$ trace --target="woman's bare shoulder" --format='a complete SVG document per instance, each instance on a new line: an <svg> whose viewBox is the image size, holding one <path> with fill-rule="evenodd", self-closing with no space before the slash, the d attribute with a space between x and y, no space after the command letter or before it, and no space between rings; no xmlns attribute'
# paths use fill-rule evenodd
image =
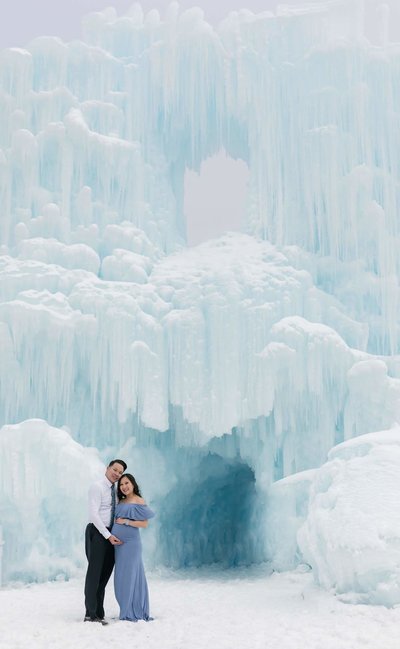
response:
<svg viewBox="0 0 400 649"><path fill-rule="evenodd" d="M141 504L145 505L146 504L145 500L141 497L137 496L135 498L134 504Z"/></svg>

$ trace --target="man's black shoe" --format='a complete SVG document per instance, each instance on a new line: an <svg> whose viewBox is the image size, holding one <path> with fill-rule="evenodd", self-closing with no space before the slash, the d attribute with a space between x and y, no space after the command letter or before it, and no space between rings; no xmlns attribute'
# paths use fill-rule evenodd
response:
<svg viewBox="0 0 400 649"><path fill-rule="evenodd" d="M100 623L104 626L109 624L108 623L104 618L102 619L98 617L85 616L84 618L84 622L90 621L88 622L95 622Z"/></svg>

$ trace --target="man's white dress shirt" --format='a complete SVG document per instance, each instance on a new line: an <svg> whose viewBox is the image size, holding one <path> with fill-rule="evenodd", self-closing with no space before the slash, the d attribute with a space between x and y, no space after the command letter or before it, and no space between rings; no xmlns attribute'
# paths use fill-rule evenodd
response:
<svg viewBox="0 0 400 649"><path fill-rule="evenodd" d="M92 484L89 489L88 499L89 505L89 522L94 524L98 531L102 534L104 538L108 539L111 535L107 527L110 523L112 499L112 490L111 492L112 483L104 475L103 478Z"/></svg>

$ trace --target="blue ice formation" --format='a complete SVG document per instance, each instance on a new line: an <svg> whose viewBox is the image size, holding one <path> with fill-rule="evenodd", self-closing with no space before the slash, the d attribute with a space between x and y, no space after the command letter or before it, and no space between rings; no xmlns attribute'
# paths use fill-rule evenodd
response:
<svg viewBox="0 0 400 649"><path fill-rule="evenodd" d="M363 34L362 1L332 1L255 15L248 11L232 12L216 31L205 22L200 8L181 13L173 2L163 21L155 10L144 15L139 5L120 18L112 8L87 16L83 24L84 40L65 43L56 38L37 38L24 49L10 48L0 53L0 347L0 421L3 437L11 426L24 426L25 444L18 442L2 481L1 513L5 511L6 579L22 578L10 542L16 529L18 508L6 509L16 496L11 486L22 475L24 488L47 500L32 459L38 451L25 420L64 430L81 449L80 476L87 462L99 471L99 457L88 459L84 449L97 448L103 460L123 453L158 513L147 546L154 562L175 567L210 564L239 565L270 559L276 567L291 567L305 558L296 536L307 515L307 500L315 470L323 465L331 448L350 438L390 428L400 420L399 307L399 93L400 46L386 42L372 47ZM243 230L189 249L185 243L184 174L221 149L248 164L250 176ZM70 566L56 559L69 553L60 535L51 574L38 561L23 569L26 579L72 574ZM72 537L79 539L82 505L77 500ZM43 528L59 534L59 522L43 513ZM72 477L70 471L51 474L51 483Z"/></svg>

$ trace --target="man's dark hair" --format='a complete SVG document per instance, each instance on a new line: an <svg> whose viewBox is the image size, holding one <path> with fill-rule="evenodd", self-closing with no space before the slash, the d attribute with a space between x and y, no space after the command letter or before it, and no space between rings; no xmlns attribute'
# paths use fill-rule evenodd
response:
<svg viewBox="0 0 400 649"><path fill-rule="evenodd" d="M127 465L123 460L119 459L114 459L109 463L108 467L111 467L113 464L118 463L123 466L124 471L126 471L127 467Z"/></svg>

